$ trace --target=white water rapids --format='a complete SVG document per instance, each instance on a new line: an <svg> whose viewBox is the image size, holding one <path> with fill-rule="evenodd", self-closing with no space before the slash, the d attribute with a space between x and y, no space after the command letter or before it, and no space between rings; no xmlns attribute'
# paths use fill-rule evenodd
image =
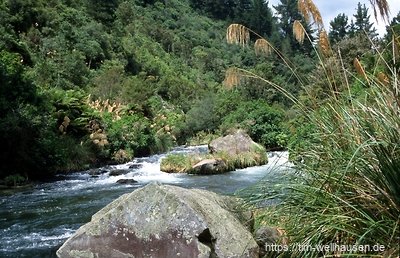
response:
<svg viewBox="0 0 400 258"><path fill-rule="evenodd" d="M219 175L200 176L181 174L169 174L160 171L160 161L165 155L155 155L143 158L137 158L130 162L121 165L106 167L100 175L92 176L86 171L74 173L67 175L60 175L56 181L39 184L29 189L9 195L0 196L0 257L55 257L55 250L82 225L88 222L94 213L121 195L155 181L166 184L170 184L188 188L200 188L226 194L232 194L239 190L255 184L263 179L279 180L279 174L289 166L287 152L270 152L268 165L243 169ZM207 146L196 146L198 147L176 148L171 152L176 153L207 152ZM133 179L139 182L132 184L117 184L116 181L121 179ZM126 174L115 176L109 176L111 170L126 170Z"/></svg>

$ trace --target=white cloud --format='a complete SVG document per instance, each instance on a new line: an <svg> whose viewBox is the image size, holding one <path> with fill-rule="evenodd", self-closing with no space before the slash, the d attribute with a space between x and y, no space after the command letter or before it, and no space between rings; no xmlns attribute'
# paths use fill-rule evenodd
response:
<svg viewBox="0 0 400 258"><path fill-rule="evenodd" d="M325 27L329 30L329 25L330 21L340 13L345 13L349 17L349 21L353 18L353 14L356 14L357 3L365 4L369 9L371 16L371 20L374 24L377 29L380 36L384 35L386 29L385 28L386 24L378 17L378 21L376 21L369 0L361 0L357 1L349 0L314 0L314 2L319 9L324 20ZM387 0L389 4L390 10L390 20L399 13L400 9L400 0ZM269 0L269 6L271 7L280 3L280 0Z"/></svg>

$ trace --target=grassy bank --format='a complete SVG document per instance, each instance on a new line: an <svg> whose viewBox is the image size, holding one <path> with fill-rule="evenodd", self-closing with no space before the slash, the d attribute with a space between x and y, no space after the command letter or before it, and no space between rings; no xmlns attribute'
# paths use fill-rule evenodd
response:
<svg viewBox="0 0 400 258"><path fill-rule="evenodd" d="M386 49L375 45L366 39L368 52L362 57L340 55L341 46L337 45L336 50L332 48L321 23L322 19L314 3L299 1L299 10L316 22L319 40L315 50L320 62L320 68L314 72L320 77L312 76L304 78L292 70L294 74L303 84L302 98L297 98L286 91L283 86L273 83L246 70L239 70L234 76L245 77L257 77L270 86L279 90L296 104L296 108L302 115L297 124L296 132L301 144L293 144L291 149L301 162L296 163L296 172L288 183L275 185L273 189L266 191L263 185L253 188L248 200L249 204L260 206L270 200L279 200L278 203L262 209L258 218L261 224L273 225L282 229L284 239L289 246L352 246L357 247L348 249L327 248L322 250L315 248L291 248L278 252L268 252L268 257L399 257L400 215L400 106L398 62L399 35L394 34ZM245 27L235 24L228 28L228 41L241 44L247 42L250 31ZM260 38L255 45L256 50L277 54L287 66L291 67L291 63L265 39ZM310 37L304 27L297 21L294 25L294 33L301 42ZM372 250L373 245L383 245L384 249ZM353 60L353 68L343 61L348 59ZM362 63L372 60L373 64L367 67ZM376 7L385 9L380 0Z"/></svg>
<svg viewBox="0 0 400 258"><path fill-rule="evenodd" d="M223 165L223 169L217 173L221 173L231 171L237 169L255 166L263 165L267 163L268 159L266 151L263 147L259 146L255 146L252 151L246 152L241 153L236 155L230 155L226 153L222 152L211 154L170 154L165 157L161 162L160 167L161 171L169 173L180 173L197 174L200 172L193 167L200 162L206 160L212 160L221 161Z"/></svg>

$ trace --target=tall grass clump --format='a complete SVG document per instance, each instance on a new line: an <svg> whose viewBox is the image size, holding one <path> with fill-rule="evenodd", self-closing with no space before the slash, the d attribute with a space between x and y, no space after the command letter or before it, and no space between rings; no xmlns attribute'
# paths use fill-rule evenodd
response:
<svg viewBox="0 0 400 258"><path fill-rule="evenodd" d="M279 90L292 99L312 129L308 131L310 142L298 148L302 161L295 164L296 171L291 180L281 184L276 184L272 190L262 185L252 188L253 194L248 197L249 204L275 203L264 208L261 217L262 222L282 228L290 248L281 252L269 253L270 257L399 257L400 227L400 85L398 75L396 53L375 52L378 61L374 70L370 71L366 70L358 59L354 59L355 73L344 67L340 53L334 53L329 44L322 24L318 24L318 30L322 38L315 50L324 74L328 91L323 100L316 100L310 97L307 104L285 91L283 87L262 78L267 84ZM317 22L321 20L316 8L310 1L299 1L299 9ZM386 1L371 1L377 11L386 18L388 11ZM361 96L354 96L351 91L352 83L362 84L365 90ZM303 36L300 25L295 23L294 33L299 33L299 41L305 40L308 36ZM302 81L304 95L310 94L310 81ZM290 62L282 56L279 51L271 47L284 63L291 66ZM259 76L240 69L241 76L259 77ZM389 49L398 49L399 45L393 40ZM268 200L280 200L277 202L268 202ZM383 56L392 56L389 60ZM332 78L342 78L337 81ZM245 34L242 27L241 34Z"/></svg>

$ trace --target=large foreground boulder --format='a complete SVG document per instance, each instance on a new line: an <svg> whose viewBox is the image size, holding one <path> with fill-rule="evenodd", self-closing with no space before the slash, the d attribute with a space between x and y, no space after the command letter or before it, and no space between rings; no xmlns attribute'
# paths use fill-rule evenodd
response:
<svg viewBox="0 0 400 258"><path fill-rule="evenodd" d="M258 247L250 232L240 223L238 214L231 212L235 204L234 198L221 196L211 192L195 189L190 190L174 186L151 184L133 192L122 196L95 214L90 222L79 228L75 234L67 240L57 252L57 257L103 257L112 258L135 257L172 258L181 257L185 258L196 257L258 257Z"/></svg>

